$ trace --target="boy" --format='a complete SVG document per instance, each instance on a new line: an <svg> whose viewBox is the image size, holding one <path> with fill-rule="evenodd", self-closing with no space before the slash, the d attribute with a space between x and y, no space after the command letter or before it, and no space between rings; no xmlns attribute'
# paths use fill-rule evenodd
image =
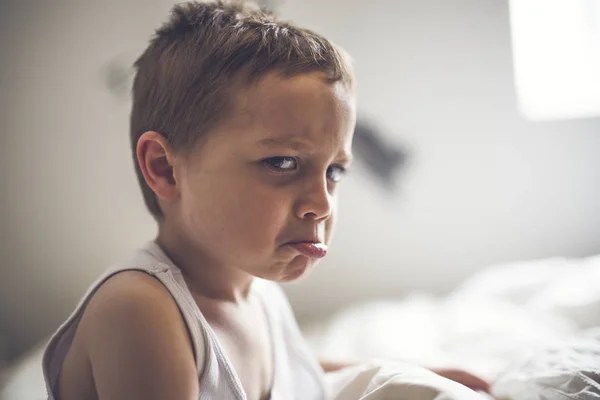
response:
<svg viewBox="0 0 600 400"><path fill-rule="evenodd" d="M136 63L131 120L131 141L137 173L147 207L158 222L158 237L127 260L112 267L92 286L75 312L53 337L44 356L44 371L50 399L325 399L321 366L313 359L298 330L284 295L274 282L292 281L302 276L326 254L335 216L337 186L351 160L351 143L356 118L352 71L343 52L318 34L278 21L274 16L251 5L234 2L219 1L176 5L169 21L157 33Z"/></svg>

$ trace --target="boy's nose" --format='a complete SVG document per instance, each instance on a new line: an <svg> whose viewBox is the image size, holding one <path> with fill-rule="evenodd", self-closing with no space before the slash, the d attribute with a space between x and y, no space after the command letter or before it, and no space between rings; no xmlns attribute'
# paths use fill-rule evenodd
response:
<svg viewBox="0 0 600 400"><path fill-rule="evenodd" d="M305 186L305 189L301 192L298 200L296 204L296 215L299 219L322 220L326 219L331 215L332 199L328 191L326 179L317 181L313 181Z"/></svg>

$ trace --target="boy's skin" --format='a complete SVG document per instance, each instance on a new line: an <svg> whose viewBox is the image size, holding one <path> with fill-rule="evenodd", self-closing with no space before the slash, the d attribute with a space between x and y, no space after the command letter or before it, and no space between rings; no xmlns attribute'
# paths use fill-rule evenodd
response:
<svg viewBox="0 0 600 400"><path fill-rule="evenodd" d="M157 242L181 270L195 301L219 339L235 369L249 400L269 398L274 369L265 314L251 289L254 276L284 283L298 279L314 266L330 240L336 212L337 182L350 162L352 137L355 123L355 97L341 82L327 83L320 72L286 78L273 71L251 85L238 88L230 116L204 137L189 155L174 154L160 132L145 132L137 143L137 155L144 178L159 200L162 212ZM62 368L59 381L59 399L182 399L197 400L200 390L192 346L184 323L175 303L165 288L153 278L141 272L123 272L108 280L92 298L83 316ZM461 371L447 370L448 377L476 388L486 383ZM324 370L335 370L347 364L322 362Z"/></svg>

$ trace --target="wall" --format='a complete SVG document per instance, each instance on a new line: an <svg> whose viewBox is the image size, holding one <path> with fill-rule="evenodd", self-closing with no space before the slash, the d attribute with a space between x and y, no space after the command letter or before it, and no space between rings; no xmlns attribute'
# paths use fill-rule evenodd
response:
<svg viewBox="0 0 600 400"><path fill-rule="evenodd" d="M415 289L444 292L485 264L517 259L556 256L583 256L600 251L600 119L542 123L527 123L516 112L512 77L507 4L497 0L346 1L288 0L281 8L283 15L315 28L342 44L356 59L361 113L395 140L408 145L414 157L394 196L385 193L359 168L342 186L341 218L331 255L309 279L285 287L301 319L314 318L356 300L378 296L398 296ZM0 22L0 151L2 279L0 283L0 335L9 339L13 355L55 329L71 310L87 285L107 266L156 233L152 219L145 213L133 171L127 140L128 104L105 89L105 72L112 61L131 63L157 24L165 18L170 2L130 0L117 2L67 1L5 3Z"/></svg>
<svg viewBox="0 0 600 400"><path fill-rule="evenodd" d="M345 185L337 241L331 259L307 281L288 290L300 314L306 315L366 297L400 295L412 288L444 292L483 265L510 260L557 256L582 256L600 251L600 119L539 123L528 123L517 113L512 73L508 7L505 2L494 0L464 0L448 2L439 0L401 1L372 0L342 7L340 2L301 1L287 2L284 11L299 22L313 26L341 44L355 57L359 88L359 109L391 136L399 137L413 149L413 160L396 196L388 199L362 175Z"/></svg>

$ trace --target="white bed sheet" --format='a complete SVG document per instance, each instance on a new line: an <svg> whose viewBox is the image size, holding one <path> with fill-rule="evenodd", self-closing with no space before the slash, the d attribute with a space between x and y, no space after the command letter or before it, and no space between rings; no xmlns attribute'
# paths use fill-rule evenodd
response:
<svg viewBox="0 0 600 400"><path fill-rule="evenodd" d="M343 311L324 324L312 329L307 329L309 341L321 357L334 360L383 358L406 361L430 367L454 367L464 369L493 383L493 391L499 398L509 393L515 400L550 399L549 395L535 397L535 392L526 398L525 391L539 389L549 382L561 382L563 394L556 392L556 399L600 399L600 390L591 385L581 388L583 372L592 374L592 379L600 379L600 355L595 353L600 345L600 335L592 328L600 326L600 256L584 259L552 259L493 266L475 275L445 299L417 293L400 300L379 301L359 304ZM580 354L596 367L581 364L581 372L573 364L568 376L561 370L559 359L545 369L536 360L558 350L570 361ZM538 371L529 371L529 383L524 369L537 364ZM572 343L588 343L587 347L579 348ZM525 388L518 394L517 387ZM570 378L572 387L566 387Z"/></svg>

